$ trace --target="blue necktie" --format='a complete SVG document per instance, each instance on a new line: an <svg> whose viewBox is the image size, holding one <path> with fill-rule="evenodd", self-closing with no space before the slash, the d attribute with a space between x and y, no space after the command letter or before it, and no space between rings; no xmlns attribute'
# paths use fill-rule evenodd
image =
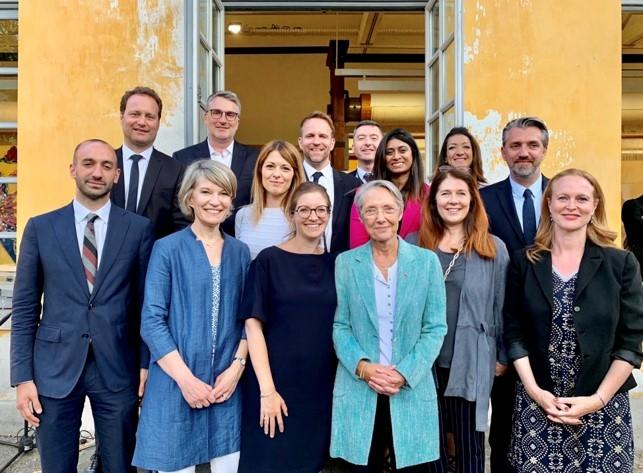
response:
<svg viewBox="0 0 643 473"><path fill-rule="evenodd" d="M319 183L319 179L323 176L323 173L318 171L312 174L313 182L314 183L318 184Z"/></svg>
<svg viewBox="0 0 643 473"><path fill-rule="evenodd" d="M526 189L523 194L524 199L522 211L523 231L527 245L533 245L537 229L533 195L530 189Z"/></svg>

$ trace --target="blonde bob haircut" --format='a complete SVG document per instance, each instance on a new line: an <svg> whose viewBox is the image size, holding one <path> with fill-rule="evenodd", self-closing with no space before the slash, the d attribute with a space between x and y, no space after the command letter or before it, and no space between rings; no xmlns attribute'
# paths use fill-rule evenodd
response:
<svg viewBox="0 0 643 473"><path fill-rule="evenodd" d="M593 197L597 202L596 209L587 226L586 232L588 240L601 247L615 247L616 233L609 229L606 215L604 194L597 180L590 173L579 169L571 168L560 172L551 178L543 194L540 223L535 238L534 244L526 250L527 259L533 263L540 260L544 252L551 252L554 236L554 227L549 206L553 193L553 189L557 181L564 177L575 176L585 179L593 188Z"/></svg>
<svg viewBox="0 0 643 473"><path fill-rule="evenodd" d="M229 194L232 200L236 197L237 183L235 175L226 165L208 159L193 162L186 168L178 194L179 205L182 212L189 220L194 220L194 210L188 204L197 181L202 178L207 180ZM230 211L234 210L231 205Z"/></svg>
<svg viewBox="0 0 643 473"><path fill-rule="evenodd" d="M301 155L295 146L286 141L278 140L274 140L267 143L261 150L258 156L255 167L252 185L252 197L251 212L253 223L256 225L259 221L264 211L267 199L267 192L263 186L262 181L262 169L266 160L271 153L275 151L282 157L293 170L293 177L289 189L283 197L280 206L284 213L287 214L290 207L290 202L296 188L306 180L302 163Z"/></svg>

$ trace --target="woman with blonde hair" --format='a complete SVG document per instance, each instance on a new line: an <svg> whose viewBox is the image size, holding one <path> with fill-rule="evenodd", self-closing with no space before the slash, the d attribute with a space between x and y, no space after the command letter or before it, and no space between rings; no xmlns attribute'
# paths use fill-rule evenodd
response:
<svg viewBox="0 0 643 473"><path fill-rule="evenodd" d="M286 214L294 191L305 179L301 157L298 150L289 142L280 140L273 140L266 144L259 153L255 167L252 188L252 203L241 208L235 216L235 234L237 238L247 244L253 260L262 249L281 243L287 239L290 233L290 225Z"/></svg>
<svg viewBox="0 0 643 473"><path fill-rule="evenodd" d="M640 366L643 359L641 344L643 337L643 294L638 263L632 253L614 247L616 234L607 227L604 196L597 180L588 172L569 168L551 179L544 193L541 222L533 245L512 260L509 271L504 312L506 348L519 376L516 394L510 459L517 472L548 471L583 472L590 471L633 472L633 435L628 390L635 386L632 369Z"/></svg>

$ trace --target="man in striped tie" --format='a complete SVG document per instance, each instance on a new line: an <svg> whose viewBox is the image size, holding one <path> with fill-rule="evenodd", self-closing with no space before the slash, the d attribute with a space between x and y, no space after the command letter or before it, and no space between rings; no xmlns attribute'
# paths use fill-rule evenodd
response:
<svg viewBox="0 0 643 473"><path fill-rule="evenodd" d="M70 173L76 184L75 197L69 206L29 219L23 234L14 289L11 349L11 384L17 388L16 405L21 415L37 428L37 441L43 471L49 473L77 471L79 430L85 397L90 399L97 434L101 439L103 472L135 472L131 465L135 439L138 403L143 392L149 361L149 353L139 337L140 314L146 269L153 240L152 223L145 218L111 204L110 191L119 178L116 156L112 146L102 140L92 139L81 143L75 148Z"/></svg>

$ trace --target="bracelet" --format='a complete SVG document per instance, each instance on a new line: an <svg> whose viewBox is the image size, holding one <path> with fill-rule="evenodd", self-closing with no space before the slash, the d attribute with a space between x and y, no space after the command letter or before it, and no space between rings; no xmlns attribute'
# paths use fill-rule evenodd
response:
<svg viewBox="0 0 643 473"><path fill-rule="evenodd" d="M604 408L606 407L606 403L602 397L597 391L596 393L596 395L599 399L602 404L602 408Z"/></svg>
<svg viewBox="0 0 643 473"><path fill-rule="evenodd" d="M276 390L273 390L273 391L267 394L261 394L260 392L260 398L267 398L271 396L276 393Z"/></svg>

